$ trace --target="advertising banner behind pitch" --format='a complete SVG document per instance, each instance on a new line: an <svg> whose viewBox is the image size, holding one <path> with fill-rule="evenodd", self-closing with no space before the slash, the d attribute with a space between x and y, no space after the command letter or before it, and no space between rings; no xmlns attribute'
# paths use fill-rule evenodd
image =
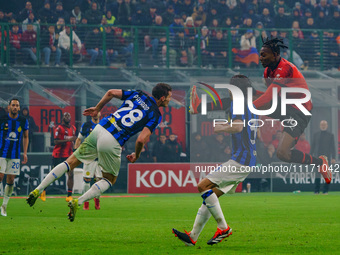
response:
<svg viewBox="0 0 340 255"><path fill-rule="evenodd" d="M196 172L190 163L166 163L162 164L154 163L147 163L143 164L128 164L128 193L197 193L197 183L206 176L207 172Z"/></svg>

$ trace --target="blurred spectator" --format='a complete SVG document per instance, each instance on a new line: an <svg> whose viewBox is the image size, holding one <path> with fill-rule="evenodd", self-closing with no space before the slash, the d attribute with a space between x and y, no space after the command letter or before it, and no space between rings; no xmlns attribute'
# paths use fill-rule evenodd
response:
<svg viewBox="0 0 340 255"><path fill-rule="evenodd" d="M10 32L10 36L9 40L10 44L10 62L13 64L17 63L17 56L21 49L21 44L22 34L23 33L19 32L19 26L17 25L13 25Z"/></svg>
<svg viewBox="0 0 340 255"><path fill-rule="evenodd" d="M258 52L256 48L256 37L254 36L254 32L252 29L248 29L245 34L241 36L240 46L240 50L233 49L233 51L236 55L235 57L235 61L243 64L247 67L249 67L253 65L258 65L259 61L259 57Z"/></svg>
<svg viewBox="0 0 340 255"><path fill-rule="evenodd" d="M195 29L192 17L188 17L184 25L185 29L185 36L189 39L189 43L191 47L195 47L195 45L196 29Z"/></svg>
<svg viewBox="0 0 340 255"><path fill-rule="evenodd" d="M314 6L311 2L311 0L304 0L301 6L302 11L305 16L306 11L307 12L308 10L312 15L314 12Z"/></svg>
<svg viewBox="0 0 340 255"><path fill-rule="evenodd" d="M324 11L320 11L316 14L318 15L315 20L315 26L316 24L315 28L322 29L330 28L329 27L328 20L326 16L325 15Z"/></svg>
<svg viewBox="0 0 340 255"><path fill-rule="evenodd" d="M191 141L190 147L191 151L190 158L191 162L204 162L208 161L207 153L209 150L209 148L207 144L199 133L195 133L192 135L193 139Z"/></svg>
<svg viewBox="0 0 340 255"><path fill-rule="evenodd" d="M40 21L40 23L53 23L57 21L56 16L55 18L55 14L51 9L50 2L49 0L45 0L43 8L41 8L38 12L38 18Z"/></svg>
<svg viewBox="0 0 340 255"><path fill-rule="evenodd" d="M301 39L304 39L304 37L303 33L300 28L299 22L298 21L294 21L292 24L292 29L298 33L298 37Z"/></svg>
<svg viewBox="0 0 340 255"><path fill-rule="evenodd" d="M129 1L131 0L124 0L122 3L121 0L116 1L119 2L117 14L116 16L117 20L117 24L122 25L131 25L132 16L135 11L134 5Z"/></svg>
<svg viewBox="0 0 340 255"><path fill-rule="evenodd" d="M249 29L253 29L254 26L252 18L246 18L245 20L244 18L243 25L242 24L241 28Z"/></svg>
<svg viewBox="0 0 340 255"><path fill-rule="evenodd" d="M87 33L84 43L88 54L91 56L90 63L89 62L90 66L96 65L95 64L97 57L101 57L103 53L102 48L102 35L100 32L98 27L93 27L91 31Z"/></svg>
<svg viewBox="0 0 340 255"><path fill-rule="evenodd" d="M190 46L188 40L185 36L184 31L184 29L177 31L176 35L174 39L173 47L170 51L170 57L172 57L175 61L177 65L182 66L192 66L193 60L193 56L190 50Z"/></svg>
<svg viewBox="0 0 340 255"><path fill-rule="evenodd" d="M23 107L22 112L21 110L22 116L26 118L29 124L29 151L32 151L34 143L33 136L33 132L37 132L39 131L39 127L36 124L33 117L29 115L29 111L28 107ZM35 151L34 149L33 151Z"/></svg>
<svg viewBox="0 0 340 255"><path fill-rule="evenodd" d="M129 42L124 38L122 34L123 32L121 28L116 28L115 31L114 38L114 42L113 46L114 50L114 57L120 58L124 60L127 67L129 67L133 66L133 43Z"/></svg>
<svg viewBox="0 0 340 255"><path fill-rule="evenodd" d="M231 20L233 18L230 15L231 11L230 13L229 5L232 9L237 8L237 1L233 0L232 1L228 0L229 6L228 6L226 2L226 0L219 0L217 4L218 13L222 15L221 16L224 20L226 17L230 17ZM204 11L207 12L208 8L205 8Z"/></svg>
<svg viewBox="0 0 340 255"><path fill-rule="evenodd" d="M72 9L71 14L71 15L69 16L74 17L76 18L76 22L77 24L81 23L82 13L79 6L76 6Z"/></svg>
<svg viewBox="0 0 340 255"><path fill-rule="evenodd" d="M56 39L55 28L53 25L50 25L47 31L45 30L44 29L41 33L41 39L40 46L43 51L44 55L44 63L45 65L49 65L50 60L51 52L55 52L55 65L58 66L60 65L61 54L61 50L58 47L58 39Z"/></svg>
<svg viewBox="0 0 340 255"><path fill-rule="evenodd" d="M289 15L290 13L290 9L286 4L284 0L278 0L276 4L275 3L274 8L275 14L276 16L280 14L280 13L279 9L282 8L284 9L284 12L282 12L286 15Z"/></svg>
<svg viewBox="0 0 340 255"><path fill-rule="evenodd" d="M62 17L65 19L63 20L69 20L69 16L68 12L63 9L63 5L62 2L57 2L56 4L55 15L57 18Z"/></svg>
<svg viewBox="0 0 340 255"><path fill-rule="evenodd" d="M221 30L217 30L216 37L211 38L211 41L210 41L208 50L210 55L210 63L215 67L220 66L227 67L227 58L228 46L228 42L223 38L223 34Z"/></svg>
<svg viewBox="0 0 340 255"><path fill-rule="evenodd" d="M315 27L315 23L314 18L308 18L305 27L302 28L305 29L315 29L316 25ZM306 31L305 34L304 38L305 37L307 37L312 34L311 33L310 31Z"/></svg>
<svg viewBox="0 0 340 255"><path fill-rule="evenodd" d="M329 7L329 11L328 16L331 16L329 17L333 16L334 12L339 12L340 10L339 1L337 0L332 0L330 5Z"/></svg>
<svg viewBox="0 0 340 255"><path fill-rule="evenodd" d="M65 26L65 28L59 35L58 47L61 49L63 58L67 65L68 63L69 65L70 55L70 50L71 42L73 45L73 60L80 60L80 52L82 45L80 40L75 31L72 31L72 42L70 40L71 29L70 26Z"/></svg>
<svg viewBox="0 0 340 255"><path fill-rule="evenodd" d="M58 34L64 30L65 28L65 22L64 18L60 17L59 16L57 23L56 22L56 26L55 30L56 34Z"/></svg>
<svg viewBox="0 0 340 255"><path fill-rule="evenodd" d="M333 16L331 17L329 17L329 22L328 20L329 28L332 29L337 29L339 28L338 24L340 24L340 9L339 7L339 11L334 11Z"/></svg>
<svg viewBox="0 0 340 255"><path fill-rule="evenodd" d="M87 21L88 24L95 25L99 25L101 22L102 15L101 11L98 10L97 4L96 2L92 2L91 7L91 9L86 10L84 16L86 17Z"/></svg>
<svg viewBox="0 0 340 255"><path fill-rule="evenodd" d="M223 162L226 160L228 161L231 157L230 138L223 135L222 133L213 135L213 139L209 139L208 149L209 155L208 161L210 162L219 163Z"/></svg>
<svg viewBox="0 0 340 255"><path fill-rule="evenodd" d="M146 49L151 46L152 50L152 57L154 61L156 61L155 65L159 64L157 63L159 58L158 56L159 54L159 49L163 50L162 49L165 44L167 39L166 36L166 31L163 27L162 18L161 16L156 16L155 23L150 29L149 33L150 34L145 36L144 41Z"/></svg>
<svg viewBox="0 0 340 255"><path fill-rule="evenodd" d="M168 162L168 156L167 158L168 153L166 143L166 135L162 134L160 135L159 136L159 140L155 142L152 151L153 162Z"/></svg>
<svg viewBox="0 0 340 255"><path fill-rule="evenodd" d="M6 17L4 12L1 10L0 11L0 23L7 23L8 21L7 17Z"/></svg>
<svg viewBox="0 0 340 255"><path fill-rule="evenodd" d="M107 65L109 66L114 59L115 57L114 52L115 54L114 47L114 35L111 27L110 26L106 26L108 27L105 27L105 33L106 51L106 55Z"/></svg>
<svg viewBox="0 0 340 255"><path fill-rule="evenodd" d="M243 15L243 20L245 21L247 19L251 19L255 23L259 20L260 20L259 14L258 16L254 9L254 6L252 5L248 5L248 9L247 13Z"/></svg>
<svg viewBox="0 0 340 255"><path fill-rule="evenodd" d="M304 39L305 55L304 59L308 61L309 68L310 67L315 68L319 66L320 64L320 38L317 30L314 30L309 37L305 40Z"/></svg>
<svg viewBox="0 0 340 255"><path fill-rule="evenodd" d="M181 13L185 13L187 16L191 16L193 12L194 4L193 6L193 1L189 0L184 0L182 5L181 8Z"/></svg>
<svg viewBox="0 0 340 255"><path fill-rule="evenodd" d="M285 15L285 8L283 7L279 7L277 13L277 14L274 18L275 28L279 29L282 28L289 28L291 23L289 17Z"/></svg>
<svg viewBox="0 0 340 255"><path fill-rule="evenodd" d="M82 17L81 23L77 26L75 31L81 41L84 41L88 32L89 27L87 25L87 19L84 17Z"/></svg>
<svg viewBox="0 0 340 255"><path fill-rule="evenodd" d="M169 5L165 13L162 14L163 22L164 26L168 26L173 22L175 14L174 13L174 9L172 5Z"/></svg>
<svg viewBox="0 0 340 255"><path fill-rule="evenodd" d="M28 18L29 15L32 11L33 13L32 3L29 1L27 1L24 9L22 10L18 13L17 18L18 22L21 22Z"/></svg>
<svg viewBox="0 0 340 255"><path fill-rule="evenodd" d="M169 5L172 5L175 11L175 14L179 15L182 11L182 2L179 0L170 0L169 3Z"/></svg>
<svg viewBox="0 0 340 255"><path fill-rule="evenodd" d="M115 23L116 19L117 18L113 16L111 11L109 10L105 12L107 13L101 17L105 18L103 17L105 17L107 21L107 24L112 25Z"/></svg>
<svg viewBox="0 0 340 255"><path fill-rule="evenodd" d="M262 41L263 39L261 38L267 38L268 36L265 29L264 28L263 24L260 22L259 21L256 25L256 30L254 30L254 35L256 39L256 41L257 51L260 52L262 45Z"/></svg>
<svg viewBox="0 0 340 255"><path fill-rule="evenodd" d="M320 0L320 2L316 5L315 10L315 14L317 14L318 15L320 11L324 12L324 14L326 17L329 13L329 3L328 5L327 0Z"/></svg>
<svg viewBox="0 0 340 255"><path fill-rule="evenodd" d="M297 8L294 8L292 12L291 22L292 22L296 21L300 23L301 22L303 18L300 12Z"/></svg>
<svg viewBox="0 0 340 255"><path fill-rule="evenodd" d="M141 12L145 15L149 13L150 6L148 2L147 4L147 0L140 0L136 5L136 10L137 8L141 10ZM172 5L174 6L173 3Z"/></svg>
<svg viewBox="0 0 340 255"><path fill-rule="evenodd" d="M282 38L284 43L288 48L281 49L281 56L286 59L289 60L291 50L289 46L289 40L287 37L287 32L285 31L281 31L280 34L280 38ZM292 53L293 63L295 65L300 69L305 69L304 63L300 55L293 49Z"/></svg>
<svg viewBox="0 0 340 255"><path fill-rule="evenodd" d="M210 40L209 35L209 31L207 27L205 25L201 30L201 37L199 38L200 42L201 59L202 67L206 67L208 65L210 57L209 57L210 55L209 50L208 52Z"/></svg>
<svg viewBox="0 0 340 255"><path fill-rule="evenodd" d="M275 14L274 9L274 5L271 0L265 0L260 4L259 9L259 13L263 13L263 11L265 8L268 9L269 12L271 17L273 17Z"/></svg>
<svg viewBox="0 0 340 255"><path fill-rule="evenodd" d="M211 6L210 12L207 14L206 23L207 26L211 26L214 19L216 19L219 23L220 17L220 15L219 17L217 10L217 6L216 8L213 4L213 6Z"/></svg>
<svg viewBox="0 0 340 255"><path fill-rule="evenodd" d="M238 3L238 5L237 5L241 12L243 14L248 12L248 2L247 4L246 0L239 0Z"/></svg>
<svg viewBox="0 0 340 255"><path fill-rule="evenodd" d="M147 26L151 26L155 24L155 20L157 16L158 11L157 10L157 5L153 3L151 3L150 6L148 14L146 14L146 20L145 22Z"/></svg>
<svg viewBox="0 0 340 255"><path fill-rule="evenodd" d="M302 18L300 23L299 23L301 28L305 28L306 27L308 18L313 18L312 13L310 9L307 9L305 12L303 17Z"/></svg>
<svg viewBox="0 0 340 255"><path fill-rule="evenodd" d="M299 31L297 30L293 30L292 33L292 43L294 51L295 51L300 55L302 59L304 58L304 54L305 52L303 39L301 39L299 35ZM306 61L304 61L304 65L303 69L306 70L308 69L308 62Z"/></svg>
<svg viewBox="0 0 340 255"><path fill-rule="evenodd" d="M334 68L338 69L340 67L339 48L339 47L336 41L336 38L333 31L329 30L331 31L324 31L324 35L323 40L324 38L323 47L323 52L324 68L326 69L330 69Z"/></svg>
<svg viewBox="0 0 340 255"><path fill-rule="evenodd" d="M174 21L173 22L169 27L169 31L173 37L174 36L175 36L177 31L184 29L184 26L183 26L181 17L179 15L175 15L174 17Z"/></svg>
<svg viewBox="0 0 340 255"><path fill-rule="evenodd" d="M207 24L206 23L207 16L205 10L204 12L204 8L203 5L199 5L201 6L197 7L197 11L195 8L193 15L192 13L192 17L194 21L194 23L197 23L198 20L201 20L201 25L197 26L197 25L194 26L199 27L203 24Z"/></svg>
<svg viewBox="0 0 340 255"><path fill-rule="evenodd" d="M220 30L220 25L218 19L213 19L212 22L209 27L210 27L210 37L212 38L216 37L217 31Z"/></svg>
<svg viewBox="0 0 340 255"><path fill-rule="evenodd" d="M177 140L177 136L174 134L170 134L169 139L166 144L167 150L167 162L180 162L180 155L182 151L182 147L181 146L178 142Z"/></svg>
<svg viewBox="0 0 340 255"><path fill-rule="evenodd" d="M270 14L269 9L265 8L264 8L262 12L262 14L260 20L265 28L273 28L274 26L274 21L271 16L271 12Z"/></svg>
<svg viewBox="0 0 340 255"><path fill-rule="evenodd" d="M229 28L233 27L233 22L231 18L229 17L227 17L222 24L222 27L225 28Z"/></svg>
<svg viewBox="0 0 340 255"><path fill-rule="evenodd" d="M33 26L32 24L27 24L27 30L23 32L21 43L22 50L24 57L23 55L23 60L24 64L30 64L34 63L35 64L37 63L36 50L37 33L34 31Z"/></svg>
<svg viewBox="0 0 340 255"><path fill-rule="evenodd" d="M200 29L202 27L203 21L201 16L197 16L195 20L194 18L194 27Z"/></svg>
<svg viewBox="0 0 340 255"><path fill-rule="evenodd" d="M292 9L298 11L299 15L302 16L303 16L303 14L302 7L300 2L295 2L295 7Z"/></svg>
<svg viewBox="0 0 340 255"><path fill-rule="evenodd" d="M27 30L27 24L31 24L33 27L33 29L36 33L38 30L39 24L38 19L37 21L33 12L31 12L28 17L28 18L24 20L22 26L22 30L23 32Z"/></svg>
<svg viewBox="0 0 340 255"><path fill-rule="evenodd" d="M314 134L313 136L311 150L311 155L318 157L318 156L325 155L328 159L330 164L334 164L336 162L335 141L334 136L331 132L327 131L328 127L328 123L325 119L320 122L320 131ZM317 177L315 181L315 194L318 194L320 190L320 182L321 174L317 173ZM326 194L328 193L329 186L330 185L325 183L324 186L323 193Z"/></svg>
<svg viewBox="0 0 340 255"><path fill-rule="evenodd" d="M310 144L306 139L305 133L302 133L296 145L295 144L295 149L296 149L304 153L309 154L310 152L310 148L311 150Z"/></svg>

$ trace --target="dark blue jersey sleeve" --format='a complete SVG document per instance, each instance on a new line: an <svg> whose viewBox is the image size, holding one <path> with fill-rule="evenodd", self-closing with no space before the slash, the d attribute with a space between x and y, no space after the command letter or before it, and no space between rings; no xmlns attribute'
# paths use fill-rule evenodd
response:
<svg viewBox="0 0 340 255"><path fill-rule="evenodd" d="M125 100L131 96L131 95L137 91L133 90L122 90L122 96L121 100Z"/></svg>
<svg viewBox="0 0 340 255"><path fill-rule="evenodd" d="M161 122L162 118L162 116L158 114L155 113L155 112L153 112L149 114L152 114L153 116L152 115L149 121L146 125L146 127L150 129L151 133L153 133L153 132L159 124Z"/></svg>

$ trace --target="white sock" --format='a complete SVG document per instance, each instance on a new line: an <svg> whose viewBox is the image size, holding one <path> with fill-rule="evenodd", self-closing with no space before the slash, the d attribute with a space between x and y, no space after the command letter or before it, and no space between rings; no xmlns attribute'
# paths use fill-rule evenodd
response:
<svg viewBox="0 0 340 255"><path fill-rule="evenodd" d="M211 216L211 214L206 205L202 204L200 208L198 210L193 227L191 231L190 236L194 241L197 241L198 238L206 223L209 219Z"/></svg>
<svg viewBox="0 0 340 255"><path fill-rule="evenodd" d="M209 190L201 193L201 195L205 202L208 209L215 219L217 223L218 228L219 228L222 230L227 229L228 227L221 208L218 198L215 193L211 190Z"/></svg>
<svg viewBox="0 0 340 255"><path fill-rule="evenodd" d="M45 177L37 188L35 188L39 190L39 194L47 187L53 182L59 178L70 169L70 168L67 162L64 162L59 164L50 171L46 177Z"/></svg>
<svg viewBox="0 0 340 255"><path fill-rule="evenodd" d="M99 181L92 185L92 187L84 194L80 197L78 199L78 204L82 206L83 202L87 201L99 196L112 186L110 182L107 179L103 178L103 179Z"/></svg>
<svg viewBox="0 0 340 255"><path fill-rule="evenodd" d="M7 207L8 202L13 192L14 186L13 184L7 184L6 182L4 193L3 204L1 205L5 205L3 206Z"/></svg>
<svg viewBox="0 0 340 255"><path fill-rule="evenodd" d="M83 192L83 194L87 192L90 188L91 187L90 182L88 182L84 181Z"/></svg>

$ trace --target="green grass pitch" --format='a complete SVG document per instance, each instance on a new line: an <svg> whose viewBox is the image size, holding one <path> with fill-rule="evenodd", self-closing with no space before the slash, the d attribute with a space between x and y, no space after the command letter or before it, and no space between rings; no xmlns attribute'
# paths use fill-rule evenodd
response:
<svg viewBox="0 0 340 255"><path fill-rule="evenodd" d="M7 211L8 217L0 217L0 254L156 254L299 254L339 254L340 220L340 192L332 192L328 196L309 193L294 194L290 193L260 193L227 195L220 198L221 205L228 224L233 228L233 233L228 240L211 247L206 244L216 230L216 224L213 218L209 220L198 241L194 247L187 247L170 233L173 227L190 231L196 214L202 200L198 194L147 195L147 197L114 197L101 199L101 211L94 210L94 202L90 200L90 211L79 210L73 223L69 222L67 218L68 208L64 198L47 198L46 203L38 199L34 208L30 208L24 199L10 199Z"/></svg>

